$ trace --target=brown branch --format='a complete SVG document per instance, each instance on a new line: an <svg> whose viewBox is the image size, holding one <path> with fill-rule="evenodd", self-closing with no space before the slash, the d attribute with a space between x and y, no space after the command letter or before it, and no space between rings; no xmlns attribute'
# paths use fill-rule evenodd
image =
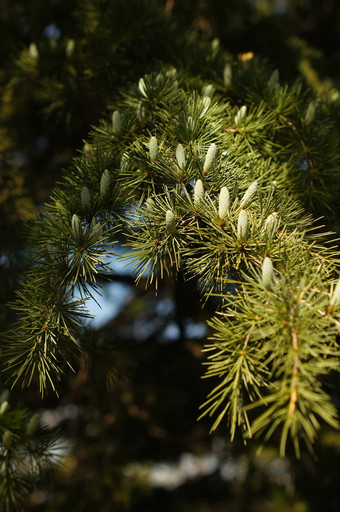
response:
<svg viewBox="0 0 340 512"><path fill-rule="evenodd" d="M165 15L169 18L171 18L173 9L174 7L174 0L167 0L165 6Z"/></svg>
<svg viewBox="0 0 340 512"><path fill-rule="evenodd" d="M292 376L291 389L290 400L288 410L288 417L291 418L293 417L296 409L296 404L298 400L298 372L299 368L298 345L298 336L293 327L292 329L291 336L292 340L293 360Z"/></svg>

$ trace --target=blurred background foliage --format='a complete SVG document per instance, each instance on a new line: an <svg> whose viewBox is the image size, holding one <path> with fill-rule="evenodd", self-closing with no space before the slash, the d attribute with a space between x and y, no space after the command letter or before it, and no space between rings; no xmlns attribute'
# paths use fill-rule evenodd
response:
<svg viewBox="0 0 340 512"><path fill-rule="evenodd" d="M38 484L26 504L27 510L66 511L177 511L181 512L258 511L338 511L340 506L339 495L340 434L325 430L316 447L317 458L305 453L300 461L279 458L275 449L269 446L259 456L253 443L245 448L237 439L231 446L222 427L210 438L205 421L196 423L198 407L206 394L205 382L200 380L203 342L208 333L204 321L210 316L209 303L203 311L195 288L181 280L175 284L164 282L156 298L153 290L145 292L143 281L136 288L130 275L118 269L115 275L118 305L124 294L124 307L112 306L114 317L99 329L88 328L84 337L85 353L74 376L64 383L59 398L50 395L42 403L34 391L12 391L11 400L15 405L19 396L31 409L40 411L42 425L62 428L66 438L63 462L45 483ZM280 72L283 81L290 83L297 80L307 83L319 96L337 96L340 83L340 6L338 0L180 0L23 0L2 0L0 4L0 216L1 220L0 245L1 305L12 300L15 287L27 264L26 230L48 198L54 184L83 143L91 125L95 125L123 88L162 62L183 68L190 74L213 76L226 59L245 60L255 58ZM13 320L13 313L3 305L0 315L0 328L5 331ZM333 120L339 125L339 112L335 111Z"/></svg>

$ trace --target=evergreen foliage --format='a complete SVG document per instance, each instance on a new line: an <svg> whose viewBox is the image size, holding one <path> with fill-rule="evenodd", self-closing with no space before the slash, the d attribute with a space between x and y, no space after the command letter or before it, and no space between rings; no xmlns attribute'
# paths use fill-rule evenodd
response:
<svg viewBox="0 0 340 512"><path fill-rule="evenodd" d="M15 510L20 511L24 510L23 503L33 488L51 468L59 462L58 450L63 446L59 432L39 426L41 416L37 413L31 416L26 408L20 404L12 404L9 391L5 389L0 398L0 426L1 432L0 455L1 464L0 485L0 502L1 510Z"/></svg>
<svg viewBox="0 0 340 512"><path fill-rule="evenodd" d="M19 250L21 226L35 216L37 205L27 199L23 176L9 155L22 146L30 163L26 172L36 178L44 166L36 156L35 140L44 122L44 130L55 146L68 144L69 132L76 145L91 122L95 124L78 156L74 158L29 232L30 266L11 305L13 313L1 312L2 326L12 317L16 322L1 343L2 378L17 390L35 386L42 398L51 390L57 395L70 374L85 370L95 384L112 386L120 369L134 363L124 360L114 344L91 339L82 323L89 315L85 303L108 280L116 281L109 262L114 257L133 265L137 285L162 293L162 282L181 283L183 278L200 292L203 309L214 303L215 312L208 322L212 333L205 345L205 383L211 390L196 416L236 438L240 434L246 443L256 435L264 446L272 437L283 457L291 444L298 458L305 445L311 452L322 423L339 428L331 378L339 369L340 288L338 243L332 231L338 231L340 181L339 176L339 93L330 81L322 82L310 62L319 56L299 38L283 39L291 57L281 62L276 54L279 37L271 49L264 34L255 41L252 50L265 48L280 72L241 46L233 30L225 30L222 19L232 29L238 13L233 3L202 2L193 9L191 2L163 3L90 0L76 3L69 14L69 2L53 2L54 19L63 30L58 36L42 1L36 0L28 7L25 2L5 3L6 22L0 21L8 36L9 53L1 50L5 65L0 71L0 83L3 94L0 107L1 134L0 146L2 165L0 204L6 226L1 264L6 283L1 292L5 298L27 263L27 253ZM59 433L37 428L38 417L19 405L14 410L6 397L0 399L1 457L0 504L5 511L20 510L32 488L54 463ZM265 7L242 1L237 9L245 14L239 35L267 24ZM213 30L229 50L245 51L236 58L224 52L218 40L203 41L183 30L191 24L209 38ZM303 76L289 85L279 75L295 78L297 67ZM293 27L296 5L283 18ZM115 249L123 243L128 251L121 257ZM105 118L97 122L99 113L106 107ZM124 485L124 480L115 466L114 472ZM331 69L328 58L324 69Z"/></svg>
<svg viewBox="0 0 340 512"><path fill-rule="evenodd" d="M238 63L233 70L236 84L248 72L257 83L256 96L240 88L238 101L248 102L239 108L233 104L233 97L222 81L206 85L198 78L190 79L170 67L145 76L123 96L112 114L92 131L83 151L56 190L33 234L35 264L13 307L24 314L11 334L4 355L11 381L25 385L37 380L42 395L50 387L56 391L56 382L81 346L81 334L77 318L85 315L81 308L96 287L98 272L109 270L105 259L118 234L132 250L123 257L133 262L137 281L146 276L146 284L156 283L167 276L175 279L178 272L197 280L204 300L213 293L221 297L218 316L210 322L216 332L207 348L211 353L206 376L213 377L216 384L205 405L203 414L215 415L212 430L223 420L228 422L232 438L239 427L247 438L264 431L266 440L278 428L281 432L281 451L284 455L288 435L293 438L296 454L300 453L299 440L304 439L309 447L314 440L321 420L337 427L336 411L327 390L323 386L323 376L338 367L339 350L336 340L340 322L338 304L332 293L336 283L339 255L336 244L300 206L316 211L329 206L332 188L323 186L327 181L335 185L338 159L333 138L327 136L334 126L322 124L324 133L316 141L317 121L312 131L305 119L309 105L302 87L282 85L269 74L260 76ZM301 170L301 150L304 146L312 149L319 170L315 177L314 164L307 160ZM219 198L222 190L228 190L230 205L220 216ZM85 299L73 303L69 297L77 288ZM326 109L328 104L320 103L320 110Z"/></svg>

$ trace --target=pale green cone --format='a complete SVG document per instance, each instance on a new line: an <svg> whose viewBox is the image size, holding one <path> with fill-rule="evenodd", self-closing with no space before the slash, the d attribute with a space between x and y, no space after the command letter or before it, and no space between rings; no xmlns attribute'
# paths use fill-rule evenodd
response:
<svg viewBox="0 0 340 512"><path fill-rule="evenodd" d="M183 144L178 144L176 150L176 158L178 166L180 169L184 169L186 165L186 161L184 149L182 145Z"/></svg>
<svg viewBox="0 0 340 512"><path fill-rule="evenodd" d="M154 136L150 138L149 147L149 151L150 159L152 162L157 159L158 153L158 143L156 137L154 137Z"/></svg>
<svg viewBox="0 0 340 512"><path fill-rule="evenodd" d="M172 211L171 210L167 210L166 215L166 221L165 219L167 229L170 234L174 234L176 232L176 228L175 217Z"/></svg>
<svg viewBox="0 0 340 512"><path fill-rule="evenodd" d="M82 208L86 211L90 210L91 206L91 197L89 189L85 186L84 186L81 191L81 202Z"/></svg>
<svg viewBox="0 0 340 512"><path fill-rule="evenodd" d="M72 221L71 223L72 227L72 231L74 235L74 236L78 238L81 234L82 231L81 224L79 217L75 214L72 217Z"/></svg>
<svg viewBox="0 0 340 512"><path fill-rule="evenodd" d="M234 119L236 125L238 126L242 121L245 117L247 112L247 108L244 104L238 111Z"/></svg>
<svg viewBox="0 0 340 512"><path fill-rule="evenodd" d="M265 287L265 288L270 289L272 288L274 284L274 280L273 265L271 259L267 257L266 256L262 264L262 280Z"/></svg>
<svg viewBox="0 0 340 512"><path fill-rule="evenodd" d="M113 112L112 117L112 125L113 131L117 134L121 133L122 125L121 117L119 111L118 112L117 110Z"/></svg>
<svg viewBox="0 0 340 512"><path fill-rule="evenodd" d="M247 240L248 236L248 216L246 211L245 210L241 210L239 214L238 220L237 233L239 239L244 241Z"/></svg>
<svg viewBox="0 0 340 512"><path fill-rule="evenodd" d="M338 308L340 305L340 279L339 279L334 290L330 303L333 309Z"/></svg>
<svg viewBox="0 0 340 512"><path fill-rule="evenodd" d="M305 116L305 120L307 124L311 124L313 121L315 117L316 110L316 106L314 101L311 101L308 106Z"/></svg>
<svg viewBox="0 0 340 512"><path fill-rule="evenodd" d="M101 196L105 196L109 189L111 180L110 173L107 168L102 174L100 184L100 194Z"/></svg>
<svg viewBox="0 0 340 512"><path fill-rule="evenodd" d="M204 187L202 181L199 179L198 179L195 184L194 189L194 204L198 204L204 200Z"/></svg>
<svg viewBox="0 0 340 512"><path fill-rule="evenodd" d="M249 204L253 198L254 195L256 194L258 186L257 181L254 181L248 188L245 193L240 203L240 206L243 207Z"/></svg>
<svg viewBox="0 0 340 512"><path fill-rule="evenodd" d="M274 237L279 221L277 214L277 212L274 212L268 216L265 222L265 232L268 239L270 239Z"/></svg>
<svg viewBox="0 0 340 512"><path fill-rule="evenodd" d="M36 431L38 427L40 420L40 415L37 413L35 413L30 419L27 425L26 429L26 433L29 437L33 435Z"/></svg>
<svg viewBox="0 0 340 512"><path fill-rule="evenodd" d="M222 187L222 188L219 195L219 218L224 219L228 214L230 206L230 198L229 191L227 187Z"/></svg>
<svg viewBox="0 0 340 512"><path fill-rule="evenodd" d="M203 170L206 171L212 170L216 162L217 152L217 148L215 143L211 144L207 152L204 164Z"/></svg>
<svg viewBox="0 0 340 512"><path fill-rule="evenodd" d="M275 69L268 80L268 84L269 88L271 88L275 87L275 85L279 83L279 71L276 69Z"/></svg>
<svg viewBox="0 0 340 512"><path fill-rule="evenodd" d="M232 83L232 68L230 63L227 63L224 68L223 73L223 80L225 87L229 88Z"/></svg>

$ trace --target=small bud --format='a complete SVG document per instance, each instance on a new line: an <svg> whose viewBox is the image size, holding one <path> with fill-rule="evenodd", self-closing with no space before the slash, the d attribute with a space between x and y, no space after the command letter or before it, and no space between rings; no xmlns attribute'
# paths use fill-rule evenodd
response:
<svg viewBox="0 0 340 512"><path fill-rule="evenodd" d="M213 94L213 90L214 90L212 85L210 84L208 85L203 87L202 90L202 94L203 96L211 98L212 94Z"/></svg>
<svg viewBox="0 0 340 512"><path fill-rule="evenodd" d="M262 280L265 287L265 288L270 289L272 288L274 283L273 278L273 265L271 259L267 257L265 257L265 258L262 265Z"/></svg>
<svg viewBox="0 0 340 512"><path fill-rule="evenodd" d="M175 79L177 75L177 69L173 67L171 68L166 71L166 75L167 77Z"/></svg>
<svg viewBox="0 0 340 512"><path fill-rule="evenodd" d="M92 150L91 145L90 145L86 143L85 142L83 149L83 151L86 155L91 154Z"/></svg>
<svg viewBox="0 0 340 512"><path fill-rule="evenodd" d="M9 405L8 401L4 401L1 403L0 410L0 416L4 414L7 410L9 406Z"/></svg>
<svg viewBox="0 0 340 512"><path fill-rule="evenodd" d="M211 144L207 152L204 164L203 170L206 171L213 170L214 167L216 162L217 152L217 148L215 143Z"/></svg>
<svg viewBox="0 0 340 512"><path fill-rule="evenodd" d="M75 213L72 217L72 228L73 234L78 238L81 234L82 232L81 223L79 218Z"/></svg>
<svg viewBox="0 0 340 512"><path fill-rule="evenodd" d="M213 52L214 53L218 51L220 47L220 42L219 38L214 38L211 43L211 48Z"/></svg>
<svg viewBox="0 0 340 512"><path fill-rule="evenodd" d="M139 101L136 107L136 114L139 121L141 121L145 119L146 115L146 109L143 103Z"/></svg>
<svg viewBox="0 0 340 512"><path fill-rule="evenodd" d="M154 137L154 136L150 138L149 147L149 151L150 159L152 162L157 159L158 153L158 143L156 137Z"/></svg>
<svg viewBox="0 0 340 512"><path fill-rule="evenodd" d="M105 196L107 193L109 189L111 180L110 172L108 170L106 168L102 174L100 184L100 194L101 196Z"/></svg>
<svg viewBox="0 0 340 512"><path fill-rule="evenodd" d="M176 232L176 228L175 217L172 211L171 210L167 210L166 215L166 225L167 229L170 234L174 234Z"/></svg>
<svg viewBox="0 0 340 512"><path fill-rule="evenodd" d="M232 82L232 68L230 63L226 63L223 73L223 79L225 87L229 88L231 86Z"/></svg>
<svg viewBox="0 0 340 512"><path fill-rule="evenodd" d="M112 117L112 125L113 131L117 134L119 134L121 131L122 126L121 117L119 111L118 112L117 110L113 112Z"/></svg>
<svg viewBox="0 0 340 512"><path fill-rule="evenodd" d="M278 223L278 217L276 212L274 212L268 216L265 222L265 232L268 239L272 239L277 229Z"/></svg>
<svg viewBox="0 0 340 512"><path fill-rule="evenodd" d="M221 190L219 196L219 218L224 219L227 215L229 211L230 203L230 198L228 188L224 186Z"/></svg>
<svg viewBox="0 0 340 512"><path fill-rule="evenodd" d="M91 197L89 189L85 186L84 186L81 191L81 202L82 208L86 211L90 210L91 206Z"/></svg>
<svg viewBox="0 0 340 512"><path fill-rule="evenodd" d="M35 43L31 43L28 50L29 54L32 59L37 60L39 57L39 52L37 47Z"/></svg>
<svg viewBox="0 0 340 512"><path fill-rule="evenodd" d="M332 309L338 308L340 305L340 279L339 279L333 293L332 298L331 296L330 306L332 306Z"/></svg>
<svg viewBox="0 0 340 512"><path fill-rule="evenodd" d="M241 208L242 207L245 206L250 203L257 190L257 185L258 187L257 181L252 182L246 191L240 203Z"/></svg>
<svg viewBox="0 0 340 512"><path fill-rule="evenodd" d="M279 71L276 69L275 69L268 80L268 84L269 88L271 88L275 87L275 85L279 83Z"/></svg>
<svg viewBox="0 0 340 512"><path fill-rule="evenodd" d="M66 46L65 53L68 58L70 58L73 56L75 47L75 40L73 39L68 39Z"/></svg>
<svg viewBox="0 0 340 512"><path fill-rule="evenodd" d="M188 116L187 121L187 128L191 131L193 130L194 126L194 121L192 117L190 116Z"/></svg>
<svg viewBox="0 0 340 512"><path fill-rule="evenodd" d="M234 119L235 123L237 126L241 124L242 121L245 117L247 112L247 108L244 104L238 111Z"/></svg>
<svg viewBox="0 0 340 512"><path fill-rule="evenodd" d="M7 430L6 430L3 435L2 438L4 446L8 449L11 447L12 441L12 437L11 433Z"/></svg>
<svg viewBox="0 0 340 512"><path fill-rule="evenodd" d="M39 413L35 413L30 419L27 425L26 429L26 433L28 437L33 436L37 429L40 421L40 417Z"/></svg>
<svg viewBox="0 0 340 512"><path fill-rule="evenodd" d="M176 150L176 158L178 166L180 169L184 169L186 165L185 151L184 150L183 146L180 144L178 144Z"/></svg>
<svg viewBox="0 0 340 512"><path fill-rule="evenodd" d="M314 101L311 101L308 106L305 116L306 125L307 124L311 124L313 121L315 117L316 110L316 106Z"/></svg>
<svg viewBox="0 0 340 512"><path fill-rule="evenodd" d="M139 81L138 86L139 91L141 92L143 96L147 98L147 94L145 82L143 78L142 77Z"/></svg>
<svg viewBox="0 0 340 512"><path fill-rule="evenodd" d="M2 403L4 401L8 401L10 394L9 390L7 389L6 389L1 393L0 398L0 403Z"/></svg>
<svg viewBox="0 0 340 512"><path fill-rule="evenodd" d="M154 200L150 197L148 197L145 202L145 204L147 211L148 211L152 210L155 206L155 204Z"/></svg>
<svg viewBox="0 0 340 512"><path fill-rule="evenodd" d="M194 189L194 204L196 205L203 201L204 199L204 189L202 181L199 179L198 179L195 184Z"/></svg>
<svg viewBox="0 0 340 512"><path fill-rule="evenodd" d="M199 116L200 119L204 117L208 110L210 106L211 102L211 98L207 96L205 96L202 100L203 107Z"/></svg>
<svg viewBox="0 0 340 512"><path fill-rule="evenodd" d="M245 241L248 237L248 216L246 211L245 210L241 210L239 214L238 220L237 233L239 239Z"/></svg>

